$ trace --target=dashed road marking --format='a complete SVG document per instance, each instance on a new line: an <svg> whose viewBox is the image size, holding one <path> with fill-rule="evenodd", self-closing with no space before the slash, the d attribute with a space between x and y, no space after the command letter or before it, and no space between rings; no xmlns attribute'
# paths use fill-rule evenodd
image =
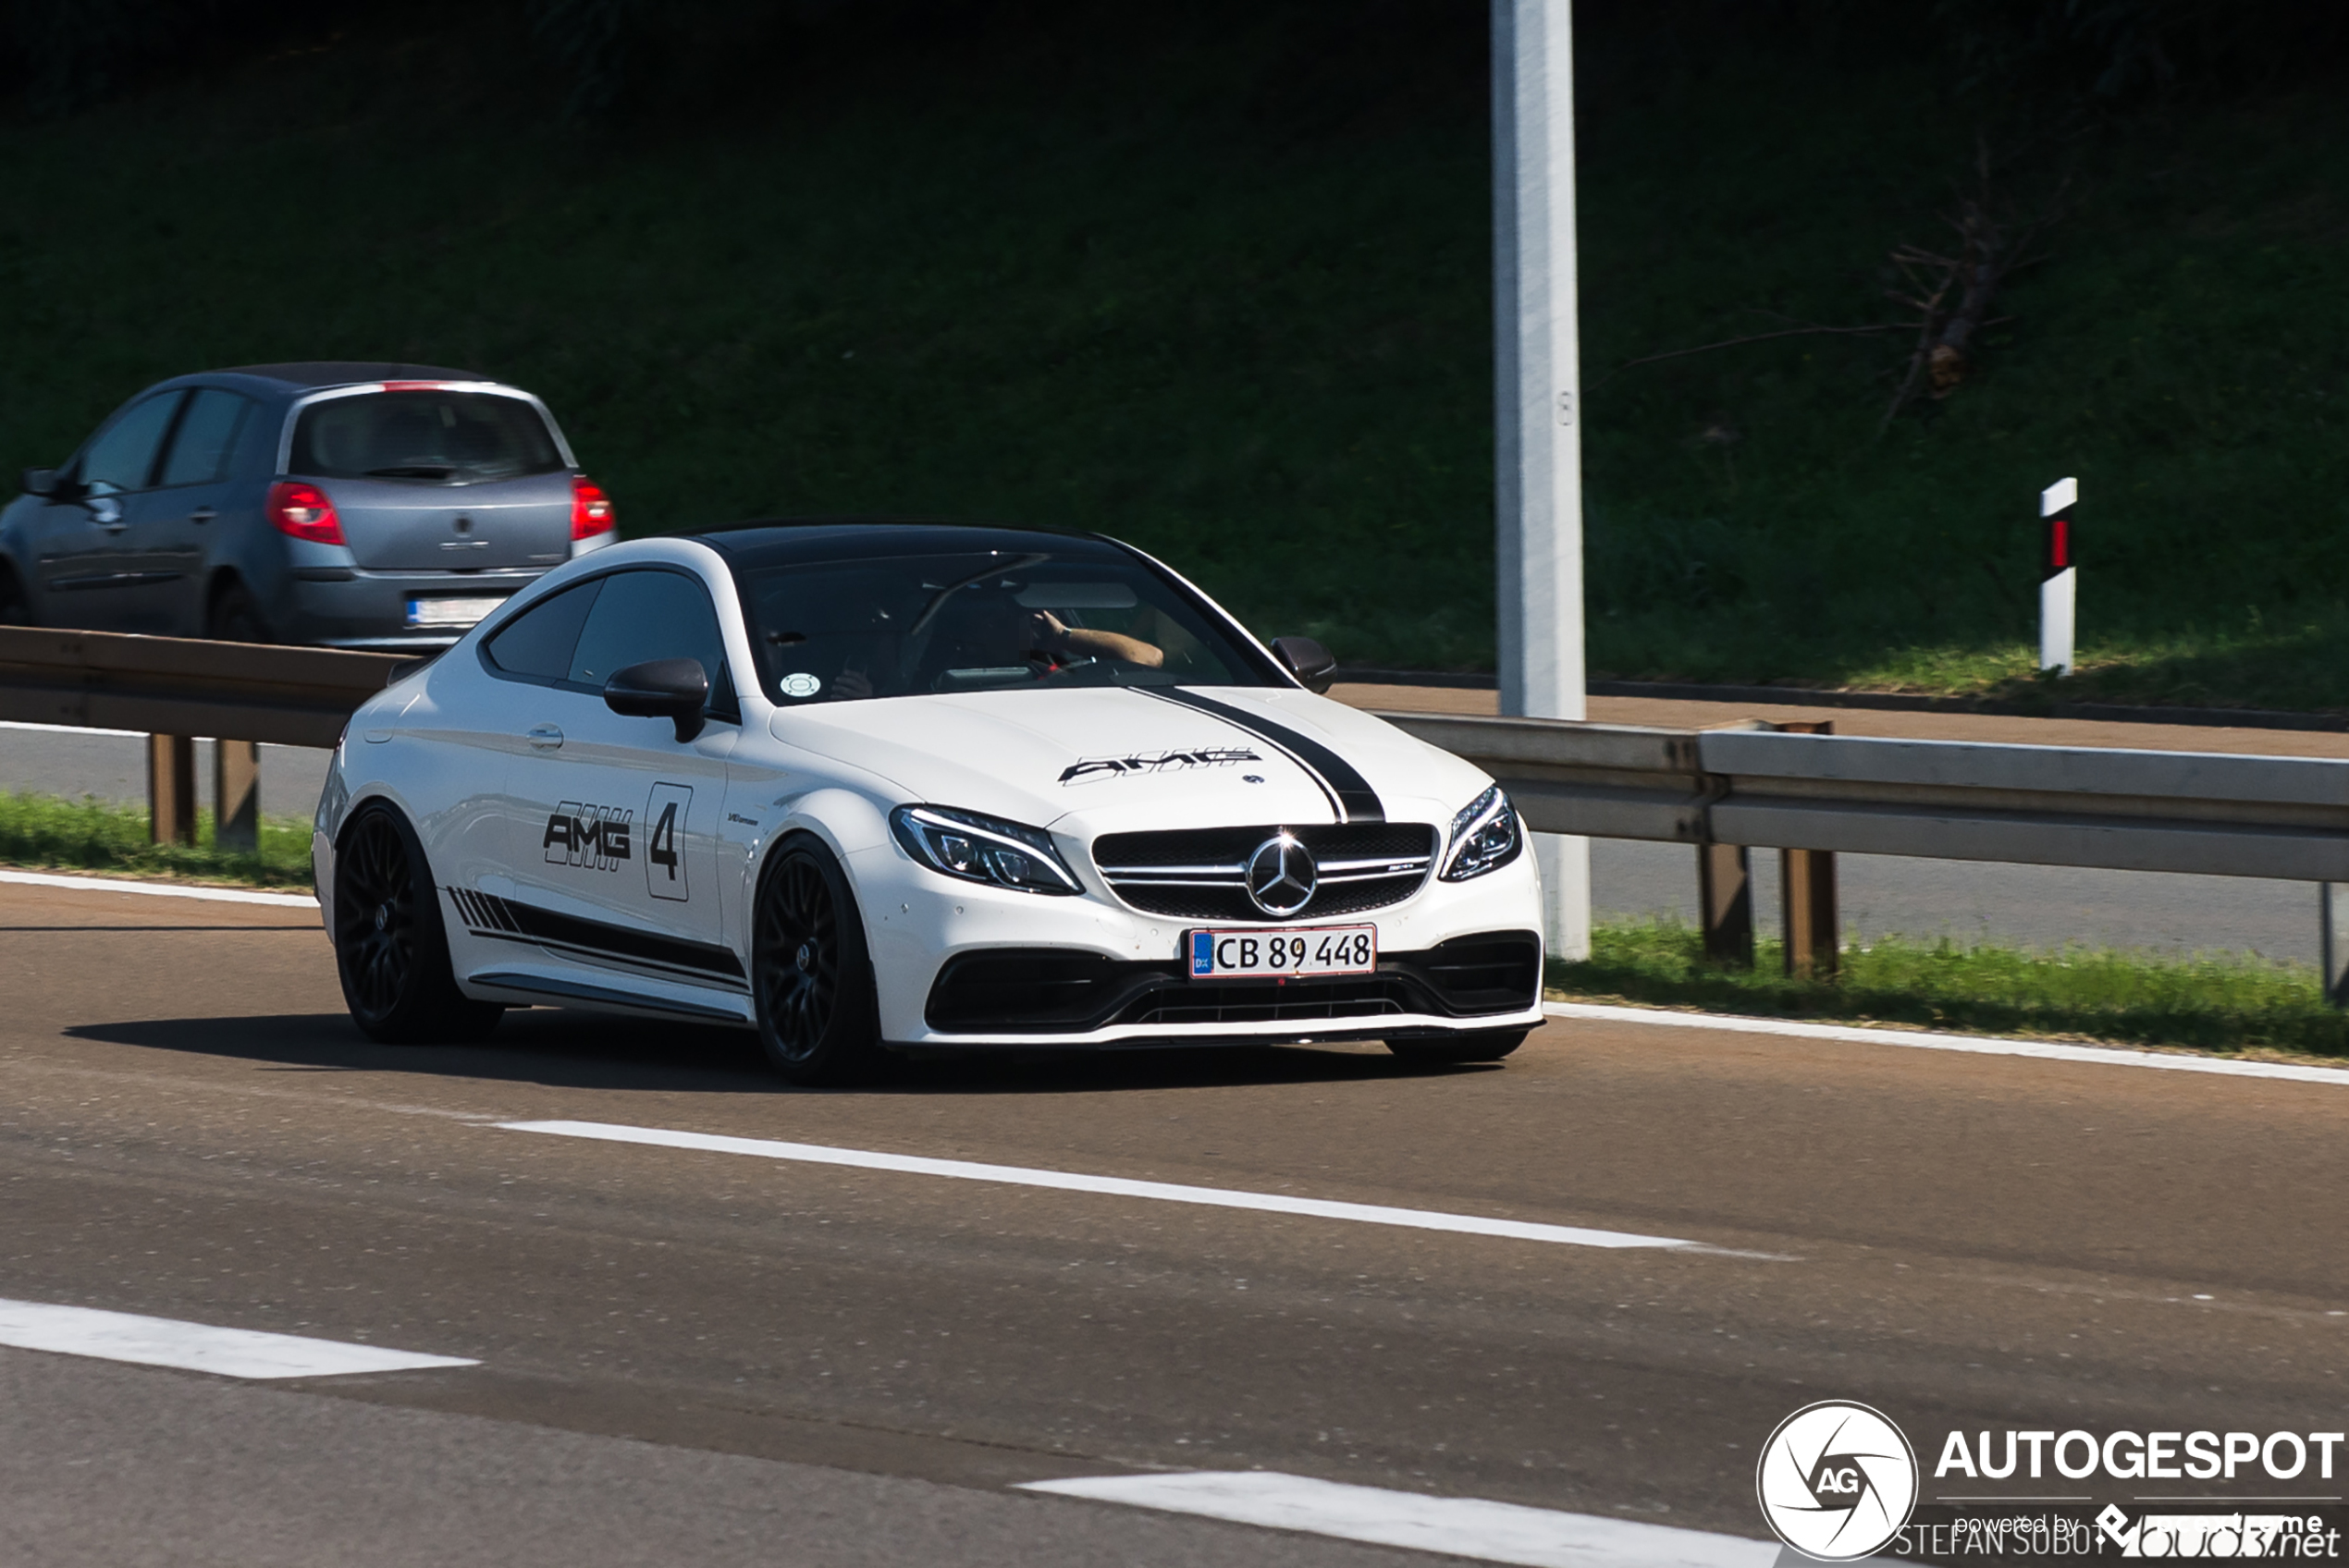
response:
<svg viewBox="0 0 2349 1568"><path fill-rule="evenodd" d="M1021 1489L1533 1568L1767 1568L1778 1559L1778 1547L1760 1540L1595 1515L1579 1514L1483 1500L1439 1497L1325 1481L1273 1472L1249 1471L1088 1477L1022 1484Z"/></svg>
<svg viewBox="0 0 2349 1568"><path fill-rule="evenodd" d="M363 1344L215 1326L77 1306L0 1300L0 1346L191 1370L246 1379L312 1378L476 1365L472 1359L415 1354Z"/></svg>
<svg viewBox="0 0 2349 1568"><path fill-rule="evenodd" d="M498 1122L501 1129L590 1139L1084 1193L1589 1247L1718 1251L1681 1239L1479 1216L877 1152L822 1145L573 1121Z"/></svg>

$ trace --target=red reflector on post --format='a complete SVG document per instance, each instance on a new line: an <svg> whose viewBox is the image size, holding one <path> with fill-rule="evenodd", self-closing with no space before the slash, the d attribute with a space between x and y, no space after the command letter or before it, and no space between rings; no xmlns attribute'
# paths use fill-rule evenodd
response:
<svg viewBox="0 0 2349 1568"><path fill-rule="evenodd" d="M2061 571L2070 566L2069 536L2069 518L2059 516L2050 519L2049 555L2049 567L2051 571Z"/></svg>
<svg viewBox="0 0 2349 1568"><path fill-rule="evenodd" d="M610 532L616 527L616 509L606 493L582 474L572 478L573 498L572 515L572 539L579 541Z"/></svg>
<svg viewBox="0 0 2349 1568"><path fill-rule="evenodd" d="M332 500L317 486L299 482L280 481L271 487L264 508L270 521L281 533L295 538L326 545L343 545L346 542Z"/></svg>

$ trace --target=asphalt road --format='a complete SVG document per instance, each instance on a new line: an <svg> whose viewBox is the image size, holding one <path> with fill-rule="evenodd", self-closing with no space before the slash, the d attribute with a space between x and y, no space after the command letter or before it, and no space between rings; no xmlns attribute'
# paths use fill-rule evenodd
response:
<svg viewBox="0 0 2349 1568"><path fill-rule="evenodd" d="M1250 1469L1757 1537L1753 1462L1776 1424L1814 1399L1861 1399L1888 1413L1929 1458L1952 1427L2341 1429L2349 1355L2349 1086L1646 1026L1554 1023L1502 1067L1414 1075L1371 1047L914 1066L873 1090L794 1093L763 1075L742 1035L526 1011L482 1048L378 1048L349 1027L314 912L0 885L0 1296L469 1358L478 1366L255 1383L27 1350L0 1350L0 1562L50 1564L841 1563L1402 1563L1413 1553L1011 1489L1065 1477ZM1698 1247L1595 1246L872 1168L871 1156L912 1156L1681 1240ZM512 1130L511 1121L566 1121L863 1151L861 1166Z"/></svg>

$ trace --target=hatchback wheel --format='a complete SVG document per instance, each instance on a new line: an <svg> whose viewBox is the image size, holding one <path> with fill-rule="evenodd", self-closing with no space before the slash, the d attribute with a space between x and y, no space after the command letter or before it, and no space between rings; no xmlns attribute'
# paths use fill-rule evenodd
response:
<svg viewBox="0 0 2349 1568"><path fill-rule="evenodd" d="M0 567L0 625L14 626L28 626L31 624L30 607L14 575L4 567Z"/></svg>
<svg viewBox="0 0 2349 1568"><path fill-rule="evenodd" d="M351 1015L363 1033L379 1041L399 1044L482 1040L495 1028L504 1008L465 998L454 980L437 893L421 846L404 818L386 805L363 807L346 829L337 854L333 919L338 974Z"/></svg>
<svg viewBox="0 0 2349 1568"><path fill-rule="evenodd" d="M1475 1032L1448 1038L1386 1040L1387 1049L1403 1061L1413 1066L1435 1066L1498 1061L1517 1049L1531 1031L1522 1028Z"/></svg>
<svg viewBox="0 0 2349 1568"><path fill-rule="evenodd" d="M841 868L827 849L811 840L800 840L779 851L760 880L753 954L758 1029L769 1060L793 1083L815 1086L852 1082L876 1072L879 1060L875 987L860 916Z"/></svg>
<svg viewBox="0 0 2349 1568"><path fill-rule="evenodd" d="M273 641L262 618L258 604L247 589L232 583L219 592L214 598L207 619L205 636L212 640L258 643L265 643Z"/></svg>

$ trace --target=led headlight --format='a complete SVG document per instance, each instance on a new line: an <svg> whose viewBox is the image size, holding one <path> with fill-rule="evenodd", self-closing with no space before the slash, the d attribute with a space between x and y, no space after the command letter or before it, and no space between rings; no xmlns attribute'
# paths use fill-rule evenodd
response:
<svg viewBox="0 0 2349 1568"><path fill-rule="evenodd" d="M1513 804L1497 784L1488 789L1453 819L1447 841L1450 848L1441 874L1442 880L1457 882L1474 878L1505 865L1519 856L1523 845L1523 832Z"/></svg>
<svg viewBox="0 0 2349 1568"><path fill-rule="evenodd" d="M896 839L918 862L951 876L1026 891L1052 895L1077 895L1083 889L1059 856L1049 835L1040 829L969 812L923 804L899 806L890 815Z"/></svg>

